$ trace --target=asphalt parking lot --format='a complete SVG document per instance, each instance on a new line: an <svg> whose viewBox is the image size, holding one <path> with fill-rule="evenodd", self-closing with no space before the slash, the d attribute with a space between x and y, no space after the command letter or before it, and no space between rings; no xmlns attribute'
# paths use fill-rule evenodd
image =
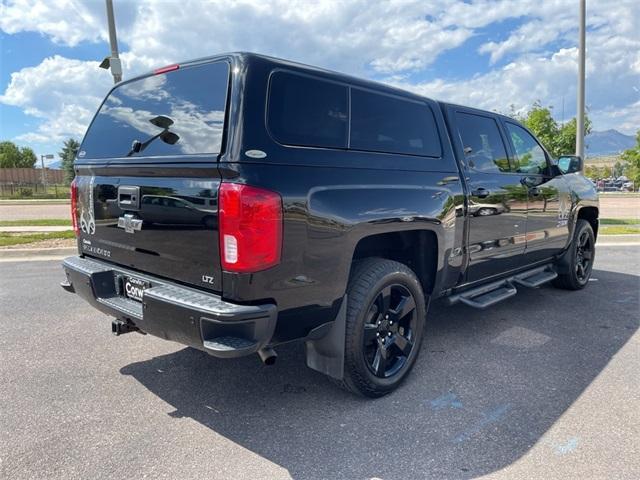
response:
<svg viewBox="0 0 640 480"><path fill-rule="evenodd" d="M550 287L525 291L483 313L464 306L433 306L427 324L428 336L413 374L398 392L377 401L359 399L335 388L321 375L305 367L302 347L293 345L280 349L276 366L264 367L256 356L226 361L148 336L132 334L117 338L110 335L110 320L57 286L63 277L58 261L13 263L0 263L1 334L0 339L1 477L9 479L195 478L398 479L423 478L605 478L640 479L640 336L638 332L640 301L640 246L607 246L599 249L592 283L583 292L565 292Z"/></svg>

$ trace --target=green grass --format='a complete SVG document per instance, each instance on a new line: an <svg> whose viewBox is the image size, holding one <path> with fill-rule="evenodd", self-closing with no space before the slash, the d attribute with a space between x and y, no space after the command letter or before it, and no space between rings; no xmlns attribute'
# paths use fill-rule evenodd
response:
<svg viewBox="0 0 640 480"><path fill-rule="evenodd" d="M28 185L16 186L6 185L0 186L0 199L10 199L14 200L21 199L66 199L70 198L70 188L68 185L60 184L49 184L46 189L41 185Z"/></svg>
<svg viewBox="0 0 640 480"><path fill-rule="evenodd" d="M27 244L50 239L60 239L75 238L75 233L72 231L65 231L63 232L36 233L22 234L0 233L0 247L5 246Z"/></svg>
<svg viewBox="0 0 640 480"><path fill-rule="evenodd" d="M640 226L618 225L602 225L599 230L599 234L608 235L638 234L640 234Z"/></svg>
<svg viewBox="0 0 640 480"><path fill-rule="evenodd" d="M34 220L4 220L0 221L0 227L7 226L71 226L71 219L36 219Z"/></svg>
<svg viewBox="0 0 640 480"><path fill-rule="evenodd" d="M640 219L617 219L605 218L601 218L600 221L600 225L636 225L640 224Z"/></svg>

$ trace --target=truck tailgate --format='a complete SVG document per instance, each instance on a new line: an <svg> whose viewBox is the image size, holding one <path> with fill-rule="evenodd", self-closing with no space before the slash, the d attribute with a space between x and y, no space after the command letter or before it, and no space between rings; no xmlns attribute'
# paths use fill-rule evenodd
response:
<svg viewBox="0 0 640 480"><path fill-rule="evenodd" d="M213 165L191 168L173 168L148 165L125 169L116 167L90 168L79 168L76 183L78 190L78 224L80 228L79 244L82 254L103 259L150 274L156 275L215 291L221 291L221 270L218 243L218 189L220 182L217 168Z"/></svg>

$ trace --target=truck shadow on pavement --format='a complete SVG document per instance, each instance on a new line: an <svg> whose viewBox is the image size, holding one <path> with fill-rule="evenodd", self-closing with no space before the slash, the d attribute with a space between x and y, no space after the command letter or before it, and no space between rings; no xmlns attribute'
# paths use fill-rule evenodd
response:
<svg viewBox="0 0 640 480"><path fill-rule="evenodd" d="M262 366L256 356L235 360L219 360L191 348L125 366L120 373L131 376L176 409L170 415L191 418L219 434L288 470L293 478L471 478L504 468L524 455L584 391L638 328L639 280L637 276L597 270L590 288L579 292L568 292L548 287L537 290L522 289L519 295L484 312L461 306L432 305L427 325L427 337L413 372L397 392L378 400L364 400L339 390L318 373L306 368L302 345L282 346L276 366ZM544 444L552 456L565 447Z"/></svg>

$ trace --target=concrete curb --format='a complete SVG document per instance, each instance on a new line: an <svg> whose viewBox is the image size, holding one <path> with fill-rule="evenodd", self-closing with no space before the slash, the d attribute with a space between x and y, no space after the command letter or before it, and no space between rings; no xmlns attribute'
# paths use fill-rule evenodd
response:
<svg viewBox="0 0 640 480"><path fill-rule="evenodd" d="M595 246L618 245L632 245L636 244L640 245L640 234L624 234L620 235L599 235Z"/></svg>

